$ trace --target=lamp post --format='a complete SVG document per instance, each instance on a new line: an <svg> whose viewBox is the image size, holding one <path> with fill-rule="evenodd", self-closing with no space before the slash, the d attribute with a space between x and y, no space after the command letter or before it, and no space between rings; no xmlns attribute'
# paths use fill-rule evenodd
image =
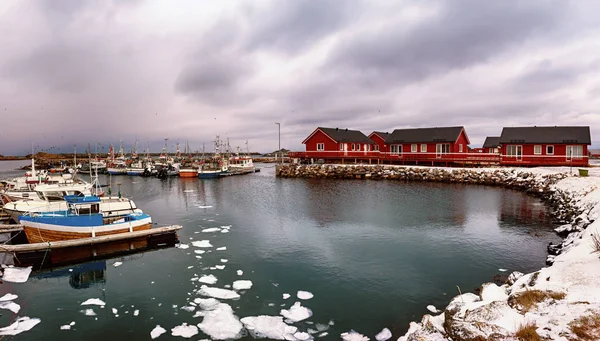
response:
<svg viewBox="0 0 600 341"><path fill-rule="evenodd" d="M279 122L275 122L276 125L278 125L278 153L281 154L281 150L280 137L280 124ZM276 160L278 164L279 162L279 160L277 154L276 155Z"/></svg>

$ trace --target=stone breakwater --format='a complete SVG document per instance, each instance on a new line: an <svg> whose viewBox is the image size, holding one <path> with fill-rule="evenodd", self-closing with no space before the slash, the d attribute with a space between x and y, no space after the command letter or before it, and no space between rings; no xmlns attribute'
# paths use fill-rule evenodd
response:
<svg viewBox="0 0 600 341"><path fill-rule="evenodd" d="M600 235L600 177L581 178L557 171L539 169L488 168L467 169L451 168L406 167L385 165L283 165L276 168L276 176L283 178L313 178L418 181L496 186L523 191L540 198L551 207L554 218L563 225L555 230L563 239L562 243L548 246L549 255L547 261L550 266L529 274L511 273L506 283L499 286L493 283L484 283L478 294L467 293L454 297L445 309L423 316L420 322L412 322L406 335L400 337L398 341L433 340L520 340L524 332L532 330L543 339L554 340L600 339L600 328L593 324L600 322L593 319L600 314L600 259L594 242Z"/></svg>

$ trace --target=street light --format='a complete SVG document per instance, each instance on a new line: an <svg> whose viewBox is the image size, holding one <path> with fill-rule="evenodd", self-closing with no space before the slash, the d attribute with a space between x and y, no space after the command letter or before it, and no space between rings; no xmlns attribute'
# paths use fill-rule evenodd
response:
<svg viewBox="0 0 600 341"><path fill-rule="evenodd" d="M279 122L275 122L276 125L278 125L278 153L281 153L280 135L280 124ZM279 163L279 159L277 157L277 153L276 155L276 159L277 163Z"/></svg>

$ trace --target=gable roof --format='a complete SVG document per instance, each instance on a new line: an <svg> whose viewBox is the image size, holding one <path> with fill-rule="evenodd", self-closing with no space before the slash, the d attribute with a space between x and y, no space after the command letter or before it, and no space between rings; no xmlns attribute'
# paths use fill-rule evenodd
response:
<svg viewBox="0 0 600 341"><path fill-rule="evenodd" d="M535 126L533 127L507 127L503 128L500 140L500 144L517 143L529 143L552 144L565 144L569 143L584 144L591 145L590 129L589 126L569 126L539 127Z"/></svg>
<svg viewBox="0 0 600 341"><path fill-rule="evenodd" d="M410 143L433 142L455 142L459 137L464 128L461 125L456 127L446 127L424 128L398 129L393 131L386 140L386 144L401 143Z"/></svg>
<svg viewBox="0 0 600 341"><path fill-rule="evenodd" d="M316 132L320 131L336 142L340 143L341 142L360 143L373 144L375 143L360 131L356 130L343 129L337 128L331 128L319 127L301 143L305 144Z"/></svg>
<svg viewBox="0 0 600 341"><path fill-rule="evenodd" d="M483 148L494 148L499 146L500 144L500 137L498 136L494 137L486 137L486 139L482 147Z"/></svg>
<svg viewBox="0 0 600 341"><path fill-rule="evenodd" d="M390 133L386 132L382 132L374 131L369 135L369 139L372 135L376 135L383 139L384 141L389 137Z"/></svg>

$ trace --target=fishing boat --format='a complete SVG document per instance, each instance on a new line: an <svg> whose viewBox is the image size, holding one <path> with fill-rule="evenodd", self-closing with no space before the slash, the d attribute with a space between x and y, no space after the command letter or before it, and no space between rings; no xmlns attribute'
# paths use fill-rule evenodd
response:
<svg viewBox="0 0 600 341"><path fill-rule="evenodd" d="M29 243L37 243L70 240L131 232L150 229L152 225L151 217L147 214L140 212L130 213L118 219L108 219L103 216L101 209L101 198L94 196L77 196L69 195L64 197L69 209L62 211L35 213L23 216L19 219Z"/></svg>
<svg viewBox="0 0 600 341"><path fill-rule="evenodd" d="M229 173L242 174L254 173L256 169L253 163L252 158L248 155L250 155L248 147L248 143L246 140L247 155L241 155L239 146L236 155L229 157L229 163L228 167L229 169Z"/></svg>
<svg viewBox="0 0 600 341"><path fill-rule="evenodd" d="M218 157L213 157L202 162L197 172L198 178L203 179L207 179L220 177L228 172L227 160L223 160L222 158Z"/></svg>
<svg viewBox="0 0 600 341"><path fill-rule="evenodd" d="M128 165L130 166L126 168L127 175L134 176L141 176L144 172L146 169L143 163L139 160L138 160Z"/></svg>
<svg viewBox="0 0 600 341"><path fill-rule="evenodd" d="M118 160L111 164L107 169L108 174L115 175L126 175L127 173L127 166L125 162L125 161Z"/></svg>
<svg viewBox="0 0 600 341"><path fill-rule="evenodd" d="M189 166L188 168L187 166L179 169L179 176L182 178L194 178L198 177L198 168L196 168Z"/></svg>

